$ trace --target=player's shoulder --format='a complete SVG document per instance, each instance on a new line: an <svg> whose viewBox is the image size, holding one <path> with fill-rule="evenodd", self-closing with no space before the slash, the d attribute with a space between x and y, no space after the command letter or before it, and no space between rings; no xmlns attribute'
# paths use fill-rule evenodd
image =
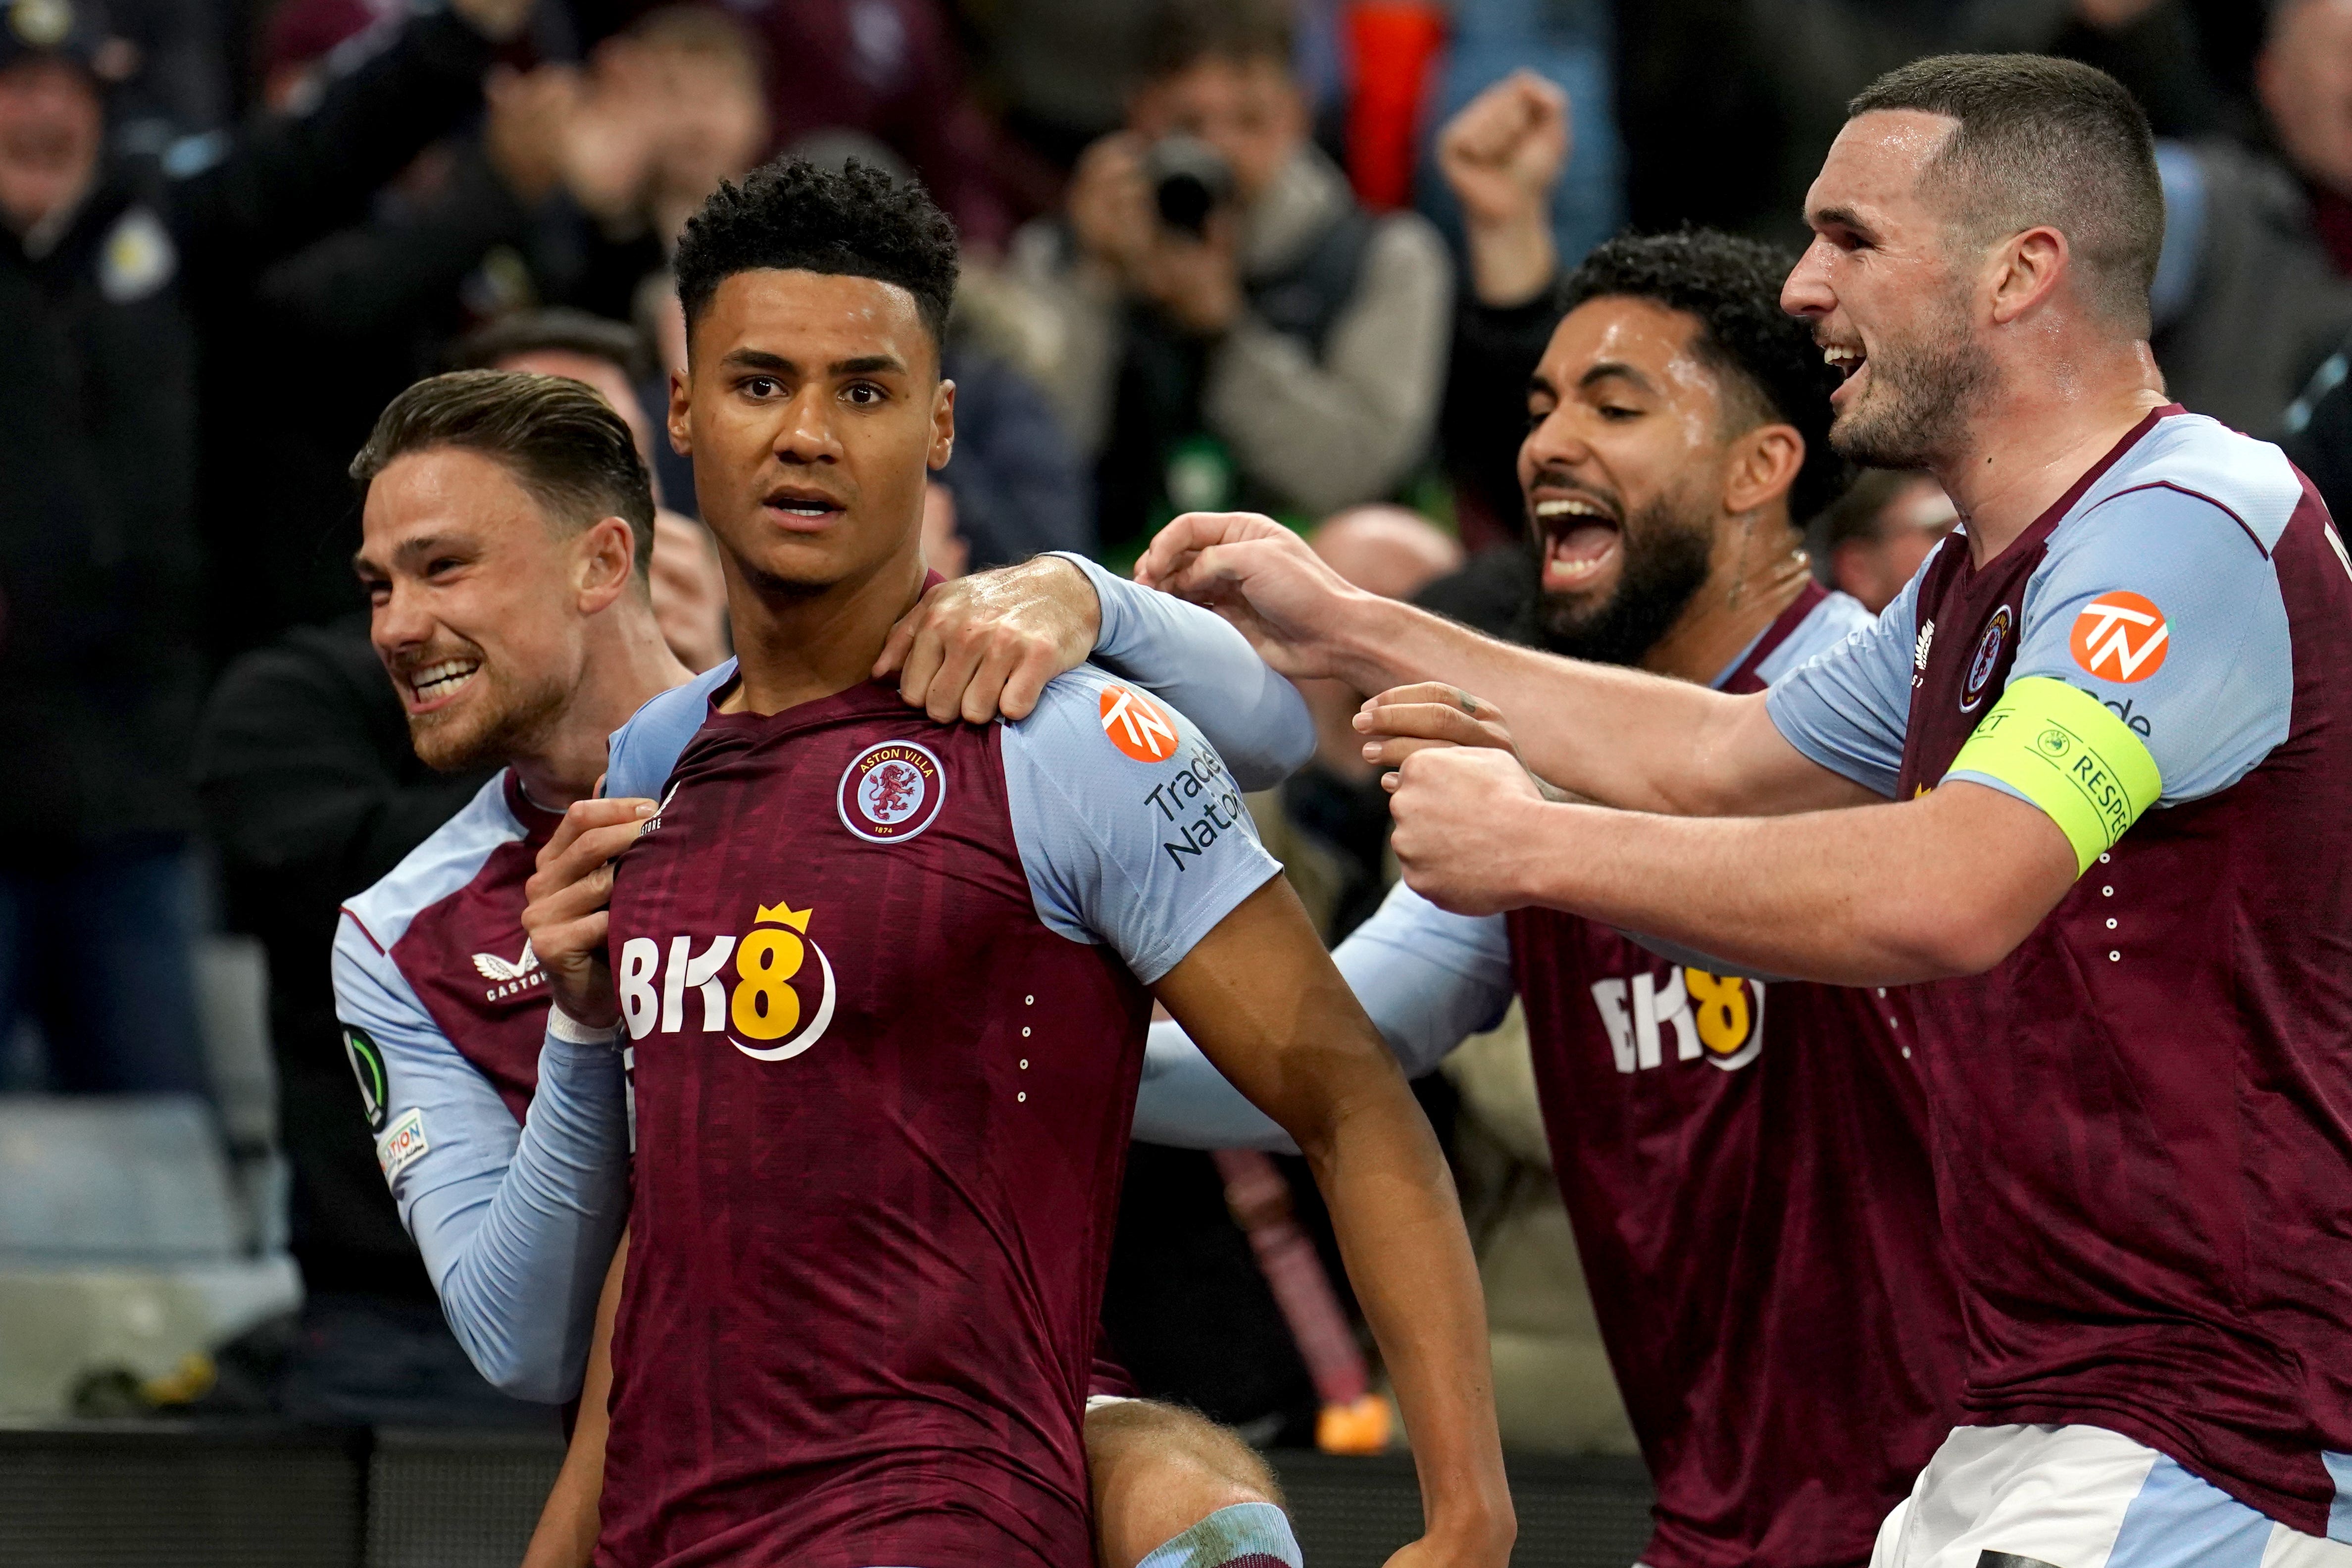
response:
<svg viewBox="0 0 2352 1568"><path fill-rule="evenodd" d="M1120 773L1131 768L1172 769L1185 766L1195 753L1215 754L1192 721L1171 704L1089 662L1049 680L1032 713L1005 726L1008 749L1058 769L1057 775L1066 782L1103 768Z"/></svg>
<svg viewBox="0 0 2352 1568"><path fill-rule="evenodd" d="M2205 415L2174 414L2162 418L2090 486L2051 542L2053 554L2065 543L2081 546L2105 540L2119 548L2147 548L2153 541L2129 538L2136 524L2168 526L2164 553L2242 553L2250 546L2258 557L2267 559L2307 495L2301 477L2280 447L2230 428Z"/></svg>
<svg viewBox="0 0 2352 1568"><path fill-rule="evenodd" d="M708 721L711 698L733 679L737 666L731 658L682 685L669 689L649 699L609 737L607 775L604 793L606 797L656 796L680 753Z"/></svg>
<svg viewBox="0 0 2352 1568"><path fill-rule="evenodd" d="M512 810L506 795L510 773L503 768L458 812L414 849L386 876L342 906L345 931L356 925L358 937L384 954L401 940L418 913L469 885L496 848L524 837L527 830Z"/></svg>

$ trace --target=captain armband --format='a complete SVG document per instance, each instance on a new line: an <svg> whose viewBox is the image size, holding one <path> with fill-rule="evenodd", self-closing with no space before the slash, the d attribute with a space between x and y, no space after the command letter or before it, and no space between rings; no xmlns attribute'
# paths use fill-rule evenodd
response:
<svg viewBox="0 0 2352 1568"><path fill-rule="evenodd" d="M1947 776L1969 772L2001 782L2045 812L2064 833L2076 852L2079 874L2104 854L2161 795L2160 771L2141 739L2096 698L2053 678L2030 677L2012 682L1958 752Z"/></svg>

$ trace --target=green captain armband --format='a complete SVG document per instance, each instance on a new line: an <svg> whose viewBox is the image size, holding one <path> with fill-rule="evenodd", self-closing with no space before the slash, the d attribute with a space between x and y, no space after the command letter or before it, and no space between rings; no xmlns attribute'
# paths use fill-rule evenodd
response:
<svg viewBox="0 0 2352 1568"><path fill-rule="evenodd" d="M2119 718L2095 697L2055 679L2032 676L2011 683L1957 755L1947 775L1969 771L2000 781L2044 811L2064 833L2077 853L2078 875L2111 847L2161 795L2160 772L2145 744Z"/></svg>

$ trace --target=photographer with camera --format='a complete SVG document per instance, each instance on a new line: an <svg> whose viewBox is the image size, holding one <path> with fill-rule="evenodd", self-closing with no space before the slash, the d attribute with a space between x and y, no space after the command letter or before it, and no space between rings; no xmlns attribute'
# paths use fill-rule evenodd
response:
<svg viewBox="0 0 2352 1568"><path fill-rule="evenodd" d="M1451 267L1434 230L1412 213L1373 216L1358 205L1341 172L1309 142L1307 98L1292 71L1289 8L1278 0L1165 0L1150 31L1143 79L1129 99L1127 129L1100 140L1080 158L1061 220L1041 220L1015 238L1014 267L1060 327L1050 386L1076 441L1096 457L1102 542L1114 556L1174 512L1244 506L1314 517L1388 495L1427 448L1443 380L1451 298Z"/></svg>

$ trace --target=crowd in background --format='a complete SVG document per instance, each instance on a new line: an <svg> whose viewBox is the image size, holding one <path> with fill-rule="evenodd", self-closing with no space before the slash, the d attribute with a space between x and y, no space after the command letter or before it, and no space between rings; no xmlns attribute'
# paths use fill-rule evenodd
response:
<svg viewBox="0 0 2352 1568"><path fill-rule="evenodd" d="M2130 86L2155 124L2168 208L2152 344L2178 402L2288 447L2329 496L2352 484L2352 0L464 0L415 14L400 0L15 0L0 13L0 740L24 794L0 862L0 1090L212 1096L190 965L211 932L261 942L306 1339L277 1352L271 1404L324 1418L386 1419L390 1389L435 1419L512 1415L465 1373L382 1184L337 1030L325 962L338 906L393 867L480 785L422 764L367 637L350 462L385 401L418 375L462 365L537 370L587 381L629 420L657 479L656 603L674 649L697 670L727 656L719 563L662 422L686 344L666 262L681 223L716 185L782 153L919 176L960 225L968 268L946 351L960 438L927 503L927 557L947 575L1072 548L1122 567L1175 512L1247 508L1292 522L1350 581L1511 635L1535 595L1515 468L1528 376L1554 322L1553 287L1590 247L1620 229L1706 225L1797 245L1803 191L1855 92L1886 68L1936 51L2028 49L2087 59ZM1312 1435L1315 1392L1208 1156L1137 1150L1107 1314L1136 1375L1271 1442ZM1332 942L1370 913L1389 882L1385 798L1347 725L1360 693L1310 690L1322 740L1313 763L1257 807L1263 829ZM1876 610L1957 520L1932 479L1870 473L1811 520L1815 572ZM1510 1068L1478 1060L1423 1090L1494 1237L1549 1231L1514 1222L1512 1164L1543 1160L1514 1118ZM353 1341L404 1346L393 1367L303 1352Z"/></svg>

